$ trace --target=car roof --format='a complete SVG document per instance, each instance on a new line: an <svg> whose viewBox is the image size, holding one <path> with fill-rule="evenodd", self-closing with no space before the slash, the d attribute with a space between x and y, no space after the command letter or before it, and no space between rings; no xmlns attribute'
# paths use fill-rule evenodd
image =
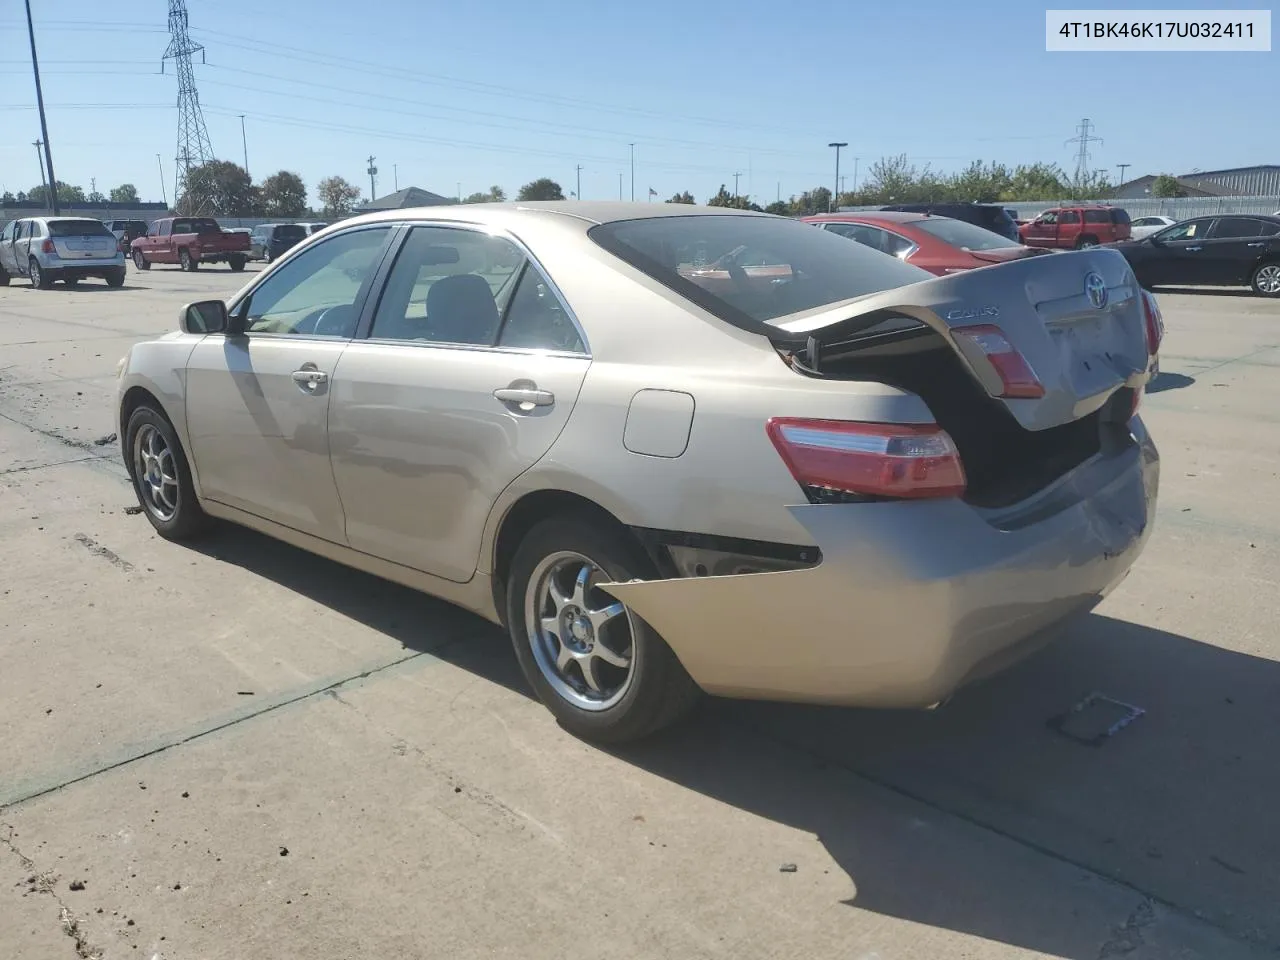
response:
<svg viewBox="0 0 1280 960"><path fill-rule="evenodd" d="M614 222L671 217L711 215L769 217L774 215L732 208L713 207L679 204L602 201L509 201L498 203L455 204L399 209L369 213L343 221L343 225L401 220L405 218L443 220L477 223L496 223L529 218L545 218L595 225Z"/></svg>
<svg viewBox="0 0 1280 960"><path fill-rule="evenodd" d="M926 220L945 219L955 219L952 218L912 211L852 211L843 213L825 214L819 214L804 218L808 222L854 222L867 219L884 221L884 222L909 224Z"/></svg>

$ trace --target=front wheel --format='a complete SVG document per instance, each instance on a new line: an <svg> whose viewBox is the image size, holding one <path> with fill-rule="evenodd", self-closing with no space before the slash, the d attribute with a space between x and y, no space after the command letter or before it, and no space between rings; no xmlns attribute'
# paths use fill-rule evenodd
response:
<svg viewBox="0 0 1280 960"><path fill-rule="evenodd" d="M1080 237L1075 244L1075 249L1080 250L1096 247L1099 245L1097 239L1090 237Z"/></svg>
<svg viewBox="0 0 1280 960"><path fill-rule="evenodd" d="M140 271L145 271L150 269L151 265L141 250L134 250L132 256L136 268Z"/></svg>
<svg viewBox="0 0 1280 960"><path fill-rule="evenodd" d="M1255 271L1251 280L1251 287L1257 295L1267 297L1280 297L1280 263L1267 263L1259 266Z"/></svg>
<svg viewBox="0 0 1280 960"><path fill-rule="evenodd" d="M600 583L625 581L654 572L643 552L620 532L603 531L573 516L544 520L527 534L513 558L507 592L507 624L523 673L544 704L571 734L606 744L639 740L681 719L697 702L700 692L670 648L654 630L622 604L599 588Z"/></svg>
<svg viewBox="0 0 1280 960"><path fill-rule="evenodd" d="M133 411L127 424L125 447L129 457L129 469L139 503L148 519L159 534L168 539L178 541L195 537L209 525L209 519L196 498L188 462L171 424L161 411L144 404Z"/></svg>
<svg viewBox="0 0 1280 960"><path fill-rule="evenodd" d="M246 265L247 259L242 256L230 256L228 259L228 264L231 271L236 272L240 272L244 270Z"/></svg>

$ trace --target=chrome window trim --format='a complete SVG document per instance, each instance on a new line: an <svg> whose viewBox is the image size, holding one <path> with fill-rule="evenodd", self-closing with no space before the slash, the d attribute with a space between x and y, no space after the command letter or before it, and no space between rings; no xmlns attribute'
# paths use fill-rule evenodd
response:
<svg viewBox="0 0 1280 960"><path fill-rule="evenodd" d="M391 338L376 338L369 336L353 338L384 343L417 343L430 346L455 347L493 351L544 353L588 358L592 356L589 338L576 314L569 305L562 291L526 243L507 228L475 223L450 220L428 219L406 219L391 222L411 230L416 227L435 227L465 230L476 233L481 233L511 242L523 256L527 262L536 268L574 327L584 347L583 352L546 351L507 347L470 344L457 344L398 340ZM378 293L379 301L385 289L386 279Z"/></svg>

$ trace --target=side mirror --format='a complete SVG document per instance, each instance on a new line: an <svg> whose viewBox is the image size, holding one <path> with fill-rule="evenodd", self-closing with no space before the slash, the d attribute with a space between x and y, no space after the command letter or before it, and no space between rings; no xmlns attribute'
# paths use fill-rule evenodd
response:
<svg viewBox="0 0 1280 960"><path fill-rule="evenodd" d="M183 308L180 318L180 326L183 333L202 334L224 333L228 331L229 321L226 303L222 300L208 300L189 304Z"/></svg>

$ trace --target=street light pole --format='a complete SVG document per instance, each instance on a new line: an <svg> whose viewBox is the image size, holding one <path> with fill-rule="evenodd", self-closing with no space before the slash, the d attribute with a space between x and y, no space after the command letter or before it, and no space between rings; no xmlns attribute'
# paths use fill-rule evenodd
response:
<svg viewBox="0 0 1280 960"><path fill-rule="evenodd" d="M619 200L622 201L623 199L623 173L619 172Z"/></svg>
<svg viewBox="0 0 1280 960"><path fill-rule="evenodd" d="M830 142L829 147L835 148L835 172L834 189L832 195L830 206L830 211L835 212L838 205L838 199L840 176L839 172L840 168L840 150L844 147L848 146L848 142Z"/></svg>
<svg viewBox="0 0 1280 960"><path fill-rule="evenodd" d="M241 122L242 134L242 141L244 161L244 168L247 175L249 171L247 149L247 138L245 130L245 115L241 114L239 118Z"/></svg>
<svg viewBox="0 0 1280 960"><path fill-rule="evenodd" d="M25 4L33 71L37 97L43 143L45 166L47 167L49 184L47 188L51 198L51 205L54 216L60 215L60 208L57 190L57 182L53 167L40 77L31 10L30 0L25 0Z"/></svg>
<svg viewBox="0 0 1280 960"><path fill-rule="evenodd" d="M374 166L375 156L371 155L367 159L368 165L367 172L370 179L370 203L372 204L376 198L375 195L375 176L377 172L376 166Z"/></svg>
<svg viewBox="0 0 1280 960"><path fill-rule="evenodd" d="M739 196L739 180L741 176L741 172L735 172L733 175L735 182L734 199L736 200Z"/></svg>
<svg viewBox="0 0 1280 960"><path fill-rule="evenodd" d="M580 201L582 199L581 190L581 172L583 168L581 164L576 165L576 187L575 198Z"/></svg>
<svg viewBox="0 0 1280 960"><path fill-rule="evenodd" d="M635 201L635 143L630 143L630 168L631 190L631 201Z"/></svg>

